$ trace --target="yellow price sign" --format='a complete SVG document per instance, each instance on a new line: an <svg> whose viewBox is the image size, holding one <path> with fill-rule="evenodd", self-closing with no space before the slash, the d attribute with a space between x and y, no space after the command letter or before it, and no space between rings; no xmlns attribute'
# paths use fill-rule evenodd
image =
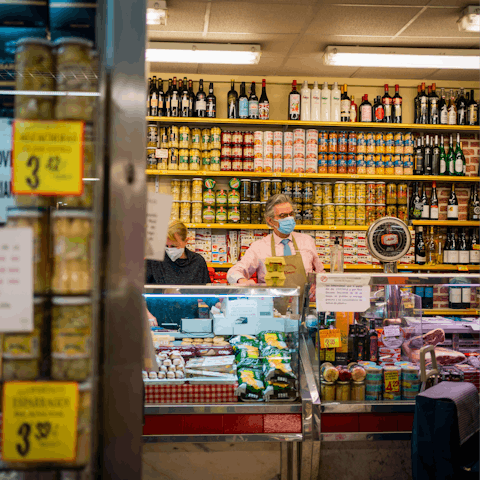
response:
<svg viewBox="0 0 480 480"><path fill-rule="evenodd" d="M339 329L326 329L324 330L320 330L320 344L321 348L338 348L342 346L341 339L341 333Z"/></svg>
<svg viewBox="0 0 480 480"><path fill-rule="evenodd" d="M12 156L13 160L12 189L15 194L45 195L60 196L67 195L80 196L83 192L83 158L84 136L84 122L78 121L39 121L17 120L14 123Z"/></svg>
<svg viewBox="0 0 480 480"><path fill-rule="evenodd" d="M465 265L458 265L457 268L458 271L462 271L467 272L469 271L468 267Z"/></svg>
<svg viewBox="0 0 480 480"><path fill-rule="evenodd" d="M400 388L399 373L395 371L391 372L385 372L384 377L385 388L385 392L393 393L401 391L400 390Z"/></svg>
<svg viewBox="0 0 480 480"><path fill-rule="evenodd" d="M74 461L76 457L78 398L78 385L73 382L14 382L5 382L3 394L3 460L14 462L33 462Z"/></svg>

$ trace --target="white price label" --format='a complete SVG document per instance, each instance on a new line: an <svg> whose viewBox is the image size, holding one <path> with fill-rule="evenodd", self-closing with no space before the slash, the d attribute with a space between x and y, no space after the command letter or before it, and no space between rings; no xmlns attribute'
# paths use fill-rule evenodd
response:
<svg viewBox="0 0 480 480"><path fill-rule="evenodd" d="M168 159L168 149L156 149L155 152L155 158L166 159Z"/></svg>
<svg viewBox="0 0 480 480"><path fill-rule="evenodd" d="M400 336L400 330L398 326L385 326L384 329L384 336L387 337L395 337Z"/></svg>

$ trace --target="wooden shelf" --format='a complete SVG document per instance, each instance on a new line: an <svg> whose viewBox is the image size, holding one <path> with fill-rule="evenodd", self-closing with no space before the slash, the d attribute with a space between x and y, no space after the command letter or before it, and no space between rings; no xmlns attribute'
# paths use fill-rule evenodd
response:
<svg viewBox="0 0 480 480"><path fill-rule="evenodd" d="M436 226L465 227L476 227L480 226L480 221L463 221L441 220L411 220L412 225L431 226Z"/></svg>
<svg viewBox="0 0 480 480"><path fill-rule="evenodd" d="M267 127L277 126L278 127L290 127L294 128L303 127L309 127L328 128L342 130L372 130L376 131L389 130L433 131L472 132L478 133L478 126L442 125L418 125L420 124L393 123L331 122L298 121L284 120L251 120L216 118L196 118L174 117L157 117L147 116L145 120L155 122L161 122L165 124L206 125L216 126L219 125Z"/></svg>
<svg viewBox="0 0 480 480"><path fill-rule="evenodd" d="M475 316L479 314L479 310L473 309L432 309L430 310L423 310L423 315L442 315L442 316L446 315L451 316L466 315L470 315Z"/></svg>
<svg viewBox="0 0 480 480"><path fill-rule="evenodd" d="M209 228L213 229L256 230L266 230L271 228L265 224L237 224L231 223L222 224L214 223L210 224L204 223L190 224L186 223L187 228L192 228L204 229ZM294 230L326 230L343 231L347 230L358 231L367 231L369 226L359 226L327 225L297 225Z"/></svg>
<svg viewBox="0 0 480 480"><path fill-rule="evenodd" d="M346 174L298 173L285 173L281 172L275 173L253 172L236 172L230 171L226 172L218 171L202 171L157 170L147 169L146 174L150 176L198 177L232 177L257 178L305 179L332 180L353 180L380 181L384 180L400 182L411 181L422 181L453 182L457 183L468 182L480 182L480 177L467 177L443 176L387 175Z"/></svg>

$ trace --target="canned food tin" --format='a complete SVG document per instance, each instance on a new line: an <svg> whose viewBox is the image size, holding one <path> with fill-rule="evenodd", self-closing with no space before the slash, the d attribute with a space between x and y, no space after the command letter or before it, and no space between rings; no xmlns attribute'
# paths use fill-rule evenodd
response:
<svg viewBox="0 0 480 480"><path fill-rule="evenodd" d="M220 149L221 147L221 129L218 127L212 127L211 130L211 134L210 138L211 148L214 149Z"/></svg>
<svg viewBox="0 0 480 480"><path fill-rule="evenodd" d="M255 131L254 134L254 146L261 147L263 147L263 141L264 137L263 135L263 131Z"/></svg>
<svg viewBox="0 0 480 480"><path fill-rule="evenodd" d="M327 169L328 173L337 173L337 155L334 153L328 153L327 158Z"/></svg>
<svg viewBox="0 0 480 480"><path fill-rule="evenodd" d="M293 147L293 132L284 132L283 137L283 143L284 147L288 148Z"/></svg>
<svg viewBox="0 0 480 480"><path fill-rule="evenodd" d="M365 154L366 171L367 175L371 175L375 174L375 155L370 153Z"/></svg>
<svg viewBox="0 0 480 480"><path fill-rule="evenodd" d="M230 145L223 144L221 148L221 156L224 157L231 157L232 155L232 149Z"/></svg>
<svg viewBox="0 0 480 480"><path fill-rule="evenodd" d="M202 223L202 212L203 206L201 200L200 202L196 201L192 201L192 213L191 215L192 219L192 223Z"/></svg>
<svg viewBox="0 0 480 480"><path fill-rule="evenodd" d="M354 226L356 223L356 219L355 215L356 213L356 209L355 204L351 204L347 203L345 207L345 224L350 226Z"/></svg>
<svg viewBox="0 0 480 480"><path fill-rule="evenodd" d="M375 195L376 189L376 183L374 182L367 182L366 185L366 203L369 204L374 204L376 200L376 193Z"/></svg>
<svg viewBox="0 0 480 480"><path fill-rule="evenodd" d="M405 222L408 220L407 205L398 205L397 210L397 215L399 219Z"/></svg>
<svg viewBox="0 0 480 480"><path fill-rule="evenodd" d="M256 201L255 202L251 202L251 222L254 224L261 224L262 222L261 209L261 203Z"/></svg>
<svg viewBox="0 0 480 480"><path fill-rule="evenodd" d="M383 145L376 145L375 148L375 153L380 154L378 153L384 154L385 152L385 146Z"/></svg>
<svg viewBox="0 0 480 480"><path fill-rule="evenodd" d="M295 181L294 183L293 181L292 197L294 202L302 203L303 193L303 183L300 181Z"/></svg>
<svg viewBox="0 0 480 480"><path fill-rule="evenodd" d="M147 131L147 147L156 148L158 144L158 125L155 123L151 124L148 124Z"/></svg>
<svg viewBox="0 0 480 480"><path fill-rule="evenodd" d="M407 154L413 154L414 141L413 136L411 132L408 132L404 134L404 153Z"/></svg>
<svg viewBox="0 0 480 480"><path fill-rule="evenodd" d="M375 221L376 219L376 208L375 204L366 204L366 224L369 225Z"/></svg>
<svg viewBox="0 0 480 480"><path fill-rule="evenodd" d="M407 183L399 183L397 186L397 204L407 205L408 191L408 187Z"/></svg>
<svg viewBox="0 0 480 480"><path fill-rule="evenodd" d="M191 147L194 148L200 149L202 136L201 135L201 130L197 128L193 128L191 132Z"/></svg>
<svg viewBox="0 0 480 480"><path fill-rule="evenodd" d="M284 180L286 181L282 181L282 193L287 196L291 199L292 198L293 188L293 182L288 180Z"/></svg>
<svg viewBox="0 0 480 480"><path fill-rule="evenodd" d="M318 156L318 173L327 173L327 153L319 153Z"/></svg>
<svg viewBox="0 0 480 480"><path fill-rule="evenodd" d="M271 195L281 194L282 192L282 180L280 179L273 179L271 182Z"/></svg>
<svg viewBox="0 0 480 480"><path fill-rule="evenodd" d="M347 133L345 132L339 132L338 137L338 144L337 149L338 153L347 153Z"/></svg>
<svg viewBox="0 0 480 480"><path fill-rule="evenodd" d="M223 145L232 143L232 133L228 131L223 131L221 134L221 142ZM263 140L263 135L262 138Z"/></svg>
<svg viewBox="0 0 480 480"><path fill-rule="evenodd" d="M218 223L226 223L227 221L228 214L227 213L227 208L224 206L219 206L221 207L217 207L215 213L215 222Z"/></svg>
<svg viewBox="0 0 480 480"><path fill-rule="evenodd" d="M237 189L233 189L228 191L228 198L227 198L229 207L230 206L235 206L240 204L241 198L240 193Z"/></svg>
<svg viewBox="0 0 480 480"><path fill-rule="evenodd" d="M343 153L339 153L338 155L337 153L337 173L339 173L343 174L347 173L347 155Z"/></svg>
<svg viewBox="0 0 480 480"><path fill-rule="evenodd" d="M347 151L350 153L357 153L357 137L355 132L350 132L348 136L347 145Z"/></svg>
<svg viewBox="0 0 480 480"><path fill-rule="evenodd" d="M358 132L357 135L357 153L366 153L366 144L365 133L363 132Z"/></svg>
<svg viewBox="0 0 480 480"><path fill-rule="evenodd" d="M192 170L200 170L200 161L201 163L200 151L197 149L190 149L189 154L189 169Z"/></svg>
<svg viewBox="0 0 480 480"><path fill-rule="evenodd" d="M356 221L356 225L360 226L361 225L365 225L366 217L366 206L363 204L357 204L356 207L355 215Z"/></svg>
<svg viewBox="0 0 480 480"><path fill-rule="evenodd" d="M323 205L323 223L326 225L335 225L335 205L332 203L327 203Z"/></svg>
<svg viewBox="0 0 480 480"><path fill-rule="evenodd" d="M375 154L375 174L380 175L384 175L385 173L385 167L384 158L383 154Z"/></svg>
<svg viewBox="0 0 480 480"><path fill-rule="evenodd" d="M253 201L260 201L260 181L258 180L252 180L252 184L251 199Z"/></svg>
<svg viewBox="0 0 480 480"><path fill-rule="evenodd" d="M179 168L179 152L177 148L170 148L168 152L168 169L171 170L178 170ZM185 169L188 169L188 164L187 162L187 168Z"/></svg>
<svg viewBox="0 0 480 480"><path fill-rule="evenodd" d="M294 145L304 145L305 143L305 130L303 129L295 129L293 132L293 139Z"/></svg>
<svg viewBox="0 0 480 480"><path fill-rule="evenodd" d="M241 218L240 211L238 206L228 207L228 222L231 223L239 223Z"/></svg>
<svg viewBox="0 0 480 480"><path fill-rule="evenodd" d="M314 129L308 129L306 132L306 144L309 145L313 145L318 146L318 131Z"/></svg>
<svg viewBox="0 0 480 480"><path fill-rule="evenodd" d="M326 131L319 131L318 134L318 152L326 153L328 149L327 147L328 143L328 135Z"/></svg>
<svg viewBox="0 0 480 480"><path fill-rule="evenodd" d="M387 205L386 210L386 215L390 217L397 217L397 209L396 205Z"/></svg>
<svg viewBox="0 0 480 480"><path fill-rule="evenodd" d="M303 203L306 204L313 204L314 200L313 182L309 181L305 181L303 187Z"/></svg>
<svg viewBox="0 0 480 480"><path fill-rule="evenodd" d="M182 148L190 148L190 144L191 138L190 139L191 134L190 129L189 127L184 126L179 128L179 147Z"/></svg>
<svg viewBox="0 0 480 480"><path fill-rule="evenodd" d="M267 202L271 195L271 180L267 179L265 179L260 181L260 201L263 202Z"/></svg>
<svg viewBox="0 0 480 480"><path fill-rule="evenodd" d="M323 186L323 203L325 204L329 203L333 203L333 187L331 183L326 182L322 184Z"/></svg>
<svg viewBox="0 0 480 480"><path fill-rule="evenodd" d="M232 171L240 172L243 171L243 166L242 157L233 157L232 160Z"/></svg>
<svg viewBox="0 0 480 480"><path fill-rule="evenodd" d="M265 131L264 134L264 145L268 145L273 147L274 137L274 133L271 131ZM292 142L293 140L293 132L292 134ZM292 144L293 146L293 143Z"/></svg>
<svg viewBox="0 0 480 480"><path fill-rule="evenodd" d="M153 170L157 169L157 160L155 156L155 148L147 148L147 169L149 169Z"/></svg>
<svg viewBox="0 0 480 480"><path fill-rule="evenodd" d="M352 174L356 174L357 172L355 153L350 153L348 154L347 155L347 173Z"/></svg>
<svg viewBox="0 0 480 480"><path fill-rule="evenodd" d="M209 205L208 205L204 207L203 212L203 223L214 223L215 221L215 210L213 206Z"/></svg>
<svg viewBox="0 0 480 480"><path fill-rule="evenodd" d="M388 183L386 186L386 203L389 205L393 205L397 204L397 185L394 183Z"/></svg>
<svg viewBox="0 0 480 480"><path fill-rule="evenodd" d="M315 203L312 208L313 216L313 225L322 225L322 205L317 203Z"/></svg>
<svg viewBox="0 0 480 480"><path fill-rule="evenodd" d="M231 157L226 156L228 157L221 156L220 161L220 171L232 171L232 162Z"/></svg>
<svg viewBox="0 0 480 480"><path fill-rule="evenodd" d="M184 223L190 223L191 221L191 202L189 201L181 201L180 204L180 221Z"/></svg>
<svg viewBox="0 0 480 480"><path fill-rule="evenodd" d="M274 132L274 136L273 143L274 147L282 147L283 143L283 133L281 132L276 131Z"/></svg>
<svg viewBox="0 0 480 480"><path fill-rule="evenodd" d="M346 212L345 205L343 204L336 204L335 207L335 224L338 225L345 225L345 218Z"/></svg>
<svg viewBox="0 0 480 480"><path fill-rule="evenodd" d="M380 146L378 145L384 146L385 144L384 135L382 132L379 132L375 133L375 142L376 146Z"/></svg>
<svg viewBox="0 0 480 480"><path fill-rule="evenodd" d="M396 154L400 155L404 154L404 149L403 145L399 146L395 145L394 150L394 154Z"/></svg>
<svg viewBox="0 0 480 480"><path fill-rule="evenodd" d="M356 191L355 182L346 182L345 189L345 199L346 203L355 203L356 199Z"/></svg>
<svg viewBox="0 0 480 480"><path fill-rule="evenodd" d="M376 219L378 219L382 218L386 216L386 205L384 204L377 204L376 207Z"/></svg>
<svg viewBox="0 0 480 480"><path fill-rule="evenodd" d="M245 145L243 148L243 157L246 158L254 158L254 149L253 145Z"/></svg>
<svg viewBox="0 0 480 480"><path fill-rule="evenodd" d="M404 138L403 133L399 132L396 132L394 135L394 145L397 146L402 146L403 148L404 142Z"/></svg>
<svg viewBox="0 0 480 480"><path fill-rule="evenodd" d="M251 131L249 131L244 133L243 141L245 145L253 145L254 143L254 133Z"/></svg>
<svg viewBox="0 0 480 480"><path fill-rule="evenodd" d="M337 204L341 203L345 203L346 186L345 182L339 182L341 181L334 183L334 203Z"/></svg>
<svg viewBox="0 0 480 480"><path fill-rule="evenodd" d="M394 137L393 132L387 132L385 135L385 153L393 153L394 149Z"/></svg>
<svg viewBox="0 0 480 480"><path fill-rule="evenodd" d="M357 153L356 156L356 166L357 174L366 174L366 165L365 154L363 153Z"/></svg>
<svg viewBox="0 0 480 480"><path fill-rule="evenodd" d="M386 186L385 182L377 182L375 188L375 203L378 204L385 204L386 202ZM369 203L368 200L367 198L367 203Z"/></svg>
<svg viewBox="0 0 480 480"><path fill-rule="evenodd" d="M313 183L314 195L314 204L321 204L323 201L323 186L321 182L315 182Z"/></svg>
<svg viewBox="0 0 480 480"><path fill-rule="evenodd" d="M332 132L332 131L328 133L327 150L330 153L337 153L338 149L338 136L337 132Z"/></svg>
<svg viewBox="0 0 480 480"><path fill-rule="evenodd" d="M180 202L178 201L173 201L170 215L170 220L179 220L180 216Z"/></svg>
<svg viewBox="0 0 480 480"><path fill-rule="evenodd" d="M203 204L212 206L215 205L215 201L216 197L214 190L210 189L206 189L203 193Z"/></svg>
<svg viewBox="0 0 480 480"><path fill-rule="evenodd" d="M403 174L403 162L402 155L389 155L391 159L391 161L387 163L386 161L386 165L385 170L386 174L404 175Z"/></svg>

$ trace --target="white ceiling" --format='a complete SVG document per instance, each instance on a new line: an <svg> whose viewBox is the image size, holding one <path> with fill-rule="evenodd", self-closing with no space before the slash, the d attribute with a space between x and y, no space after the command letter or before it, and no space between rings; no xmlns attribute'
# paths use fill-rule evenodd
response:
<svg viewBox="0 0 480 480"><path fill-rule="evenodd" d="M258 65L245 66L193 65L177 64L151 65L154 71L177 71L189 74L234 74L278 76L302 75L307 76L368 78L384 78L391 75L385 69L367 68L333 67L323 65L322 58L323 51L327 45L419 47L479 49L479 33L459 32L456 23L463 8L476 2L469 0L354 0L303 0L167 0L168 10L167 26L148 27L148 40L188 42L248 43L261 44L262 56ZM474 81L479 79L479 70L463 71L395 69L395 78L422 78L426 80L457 80Z"/></svg>

